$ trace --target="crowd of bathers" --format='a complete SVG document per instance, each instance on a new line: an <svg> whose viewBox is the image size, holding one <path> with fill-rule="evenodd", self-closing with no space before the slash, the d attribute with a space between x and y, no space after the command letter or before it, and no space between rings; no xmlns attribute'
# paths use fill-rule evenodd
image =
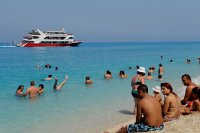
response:
<svg viewBox="0 0 200 133"><path fill-rule="evenodd" d="M24 85L19 85L16 91L16 96L24 97L29 96L29 98L34 98L41 95L44 91L44 84L39 84L39 85L37 88L35 85L35 81L30 81L30 88L29 86L24 94L23 90L24 92ZM63 81L59 84L58 83L58 78L55 77L55 81L53 85L53 90L56 91L61 89L67 81L68 79L68 75L66 75ZM53 79L51 74L49 74L47 78L41 79L43 81L48 81ZM48 69L52 67L51 66L50 64L47 64L43 67L47 69L48 67ZM41 69L41 66L37 66L37 69ZM55 67L55 70L58 70L58 67Z"/></svg>
<svg viewBox="0 0 200 133"><path fill-rule="evenodd" d="M188 115L193 113L194 112L200 112L200 88L197 84L193 83L191 78L189 74L183 74L181 78L182 82L186 87L185 94L183 98L180 98L173 90L173 88L171 84L167 82L160 83L160 86L155 86L152 90L154 95L152 96L148 94L149 90L147 85L145 84L145 80L149 80L153 79L145 75L146 72L144 67L139 67L138 65L137 70L137 74L132 78L131 83L132 89L131 93L133 97L135 105L134 106L133 112L136 116L136 122L133 124L128 125L123 127L118 130L118 133L122 133L145 132L149 131L162 130L164 127L164 122L170 121L177 120L179 119L180 115ZM158 75L163 75L164 73L164 69L162 65L163 64L159 64ZM154 73L155 68L154 70L150 69L149 68L148 73ZM164 96L163 100L161 94L161 91Z"/></svg>

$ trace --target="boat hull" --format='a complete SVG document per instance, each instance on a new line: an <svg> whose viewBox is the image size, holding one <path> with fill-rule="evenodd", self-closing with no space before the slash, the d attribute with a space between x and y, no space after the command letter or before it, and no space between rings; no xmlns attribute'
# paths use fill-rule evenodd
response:
<svg viewBox="0 0 200 133"><path fill-rule="evenodd" d="M55 47L68 46L75 47L79 45L79 44L83 42L80 41L74 41L76 42L68 43L33 43L19 44L18 47Z"/></svg>

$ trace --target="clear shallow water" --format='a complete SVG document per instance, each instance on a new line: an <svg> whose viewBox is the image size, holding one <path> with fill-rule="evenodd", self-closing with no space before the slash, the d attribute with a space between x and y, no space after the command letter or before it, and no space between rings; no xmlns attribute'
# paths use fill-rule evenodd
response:
<svg viewBox="0 0 200 133"><path fill-rule="evenodd" d="M99 132L114 124L132 117L129 113L132 111L133 101L130 93L131 89L130 84L131 78L135 73L135 69L129 70L128 67L139 65L147 68L154 65L157 69L159 62L163 64L165 70L164 81L170 82L177 93L182 97L184 93L184 88L181 82L181 75L188 72L199 84L200 66L196 58L200 56L200 43L197 42L177 43L166 42L162 43L152 43L84 43L77 47L38 48L26 48L12 47L0 44L0 71L1 75L0 90L0 119L0 131L9 133L22 132L41 133L46 132L53 133L78 132L82 133L93 132ZM37 86L41 83L45 84L45 94L35 100L30 100L27 98L18 98L14 94L19 84L23 84L27 88L31 80L35 81ZM60 92L54 92L52 88L54 81L41 81L41 79L47 77L48 73L59 79L59 84L64 78L67 72L69 79L67 83ZM157 74L153 74L155 80L146 82L149 87L150 93L152 95L151 88L161 83L157 80ZM108 68L113 73L113 77L110 81L104 80L103 75ZM92 86L85 86L84 83L86 75L90 75L94 83ZM117 76L120 70L124 70L128 75L128 79L119 79ZM48 63L52 65L52 69L36 69L37 65L43 66ZM183 63L188 57L192 60L191 64ZM170 63L169 59L173 59L175 63ZM54 68L58 66L59 70L55 72ZM164 58L161 60L159 55L163 55Z"/></svg>

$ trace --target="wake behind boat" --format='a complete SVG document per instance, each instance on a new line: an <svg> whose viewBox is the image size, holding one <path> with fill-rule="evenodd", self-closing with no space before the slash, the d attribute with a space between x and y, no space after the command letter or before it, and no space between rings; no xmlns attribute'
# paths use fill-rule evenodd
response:
<svg viewBox="0 0 200 133"><path fill-rule="evenodd" d="M19 47L50 47L67 46L77 46L81 43L83 42L75 40L74 41L74 36L73 34L69 34L64 31L64 29L63 29L60 31L50 31L42 32L41 30L37 29L36 30L32 30L32 31L28 33L28 35L24 37L23 41L20 43L16 45Z"/></svg>

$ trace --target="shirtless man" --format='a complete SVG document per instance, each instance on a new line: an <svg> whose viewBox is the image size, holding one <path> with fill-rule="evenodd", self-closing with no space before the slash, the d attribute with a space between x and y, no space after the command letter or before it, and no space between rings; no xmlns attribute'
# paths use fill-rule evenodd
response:
<svg viewBox="0 0 200 133"><path fill-rule="evenodd" d="M160 75L164 74L164 69L162 65L163 64L159 64L158 74Z"/></svg>
<svg viewBox="0 0 200 133"><path fill-rule="evenodd" d="M35 86L35 82L33 81L31 81L30 84L31 86L27 89L26 94L27 96L28 94L30 99L31 98L38 96L36 95L39 95L39 91L38 90Z"/></svg>
<svg viewBox="0 0 200 133"><path fill-rule="evenodd" d="M182 81L185 86L187 86L185 93L185 95L183 99L182 101L181 99L181 104L183 105L187 104L188 106L189 107L190 107L190 103L193 99L191 94L193 89L193 88L198 87L196 84L191 81L191 77L187 74L183 74L185 75L182 75Z"/></svg>
<svg viewBox="0 0 200 133"><path fill-rule="evenodd" d="M137 88L138 92L138 98L139 98L137 106L137 111L136 120L135 124L131 124L127 126L129 127L123 127L117 132L122 133L127 133L128 130L128 133L139 132L145 132L150 131L161 130L164 128L162 114L162 110L159 102L153 97L149 95L148 94L148 88L145 84L141 85Z"/></svg>

